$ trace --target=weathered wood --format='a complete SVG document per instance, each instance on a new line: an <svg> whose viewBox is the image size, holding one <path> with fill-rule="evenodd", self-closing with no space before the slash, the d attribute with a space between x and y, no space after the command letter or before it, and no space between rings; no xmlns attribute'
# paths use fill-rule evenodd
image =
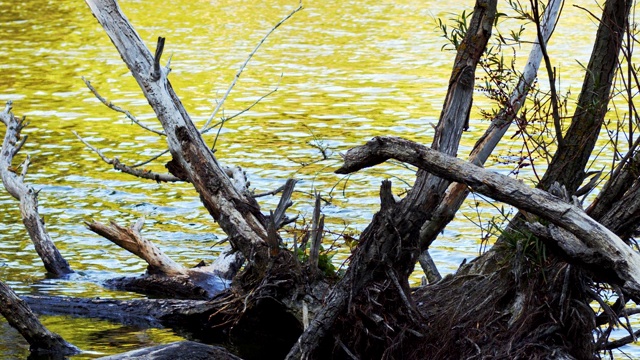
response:
<svg viewBox="0 0 640 360"><path fill-rule="evenodd" d="M163 68L160 74L153 74L154 62L158 63L160 59L153 56L114 0L86 0L87 4L114 44L155 112L165 131L170 151L173 157L172 165L174 176L178 170L189 180L200 195L204 205L228 236L230 242L248 258L254 259L250 266L257 264L259 268L264 266L268 260L265 242L267 235L265 217L260 213L258 204L247 191L238 191L203 140L173 89L167 78L167 71Z"/></svg>
<svg viewBox="0 0 640 360"><path fill-rule="evenodd" d="M358 247L353 255L351 264L345 275L334 288L326 300L325 305L312 321L288 355L287 359L319 356L315 354L323 341L329 341L338 345L342 340L330 340L333 326L341 326L337 319L342 315L343 322L353 324L353 300L366 288L386 289L377 295L384 299L386 315L398 322L396 328L383 322L377 322L379 330L393 338L406 329L414 311L407 300L411 297L407 278L413 270L419 255L419 229L444 193L449 182L419 170L417 182L404 200L376 214L372 222L362 233ZM463 129L467 127L474 89L476 67L490 37L496 11L497 0L478 0L475 5L466 34L458 49L444 105L432 144L433 148L451 155L456 155ZM375 338L367 333L367 339L356 345L357 339L349 338L350 346L356 346L364 352L375 353L377 348L367 342ZM364 296L363 301L371 302Z"/></svg>
<svg viewBox="0 0 640 360"><path fill-rule="evenodd" d="M148 270L150 274L161 273L168 275L185 275L187 269L178 264L166 255L153 243L142 236L140 232L144 223L144 218L140 218L135 224L128 228L123 227L112 221L109 225L94 221L85 223L88 229L104 237L119 246L144 260L148 263Z"/></svg>
<svg viewBox="0 0 640 360"><path fill-rule="evenodd" d="M524 69L516 87L510 96L508 104L491 121L490 125L482 136L476 143L469 156L468 161L477 165L483 165L489 157L512 123L526 100L529 91L536 78L543 55L542 48L539 42L534 42ZM449 186L443 199L423 226L420 233L420 245L421 251L426 251L430 245L452 219L469 193L467 185L459 183L454 183ZM541 37L546 44L551 36L559 15L561 0L551 0L547 6L540 27L542 32Z"/></svg>
<svg viewBox="0 0 640 360"><path fill-rule="evenodd" d="M581 209L542 190L528 187L523 183L503 175L491 172L477 166L443 154L407 140L393 137L376 137L365 145L351 149L344 155L344 165L335 172L343 174L350 173L366 167L374 166L391 158L411 164L436 175L454 181L466 184L474 191L517 207L522 210L546 220L572 233L582 243L582 247L598 253L602 260L601 264L607 264L606 268L601 269L604 275L625 288L635 299L640 300L640 255L635 252L616 235L604 226L591 218Z"/></svg>
<svg viewBox="0 0 640 360"><path fill-rule="evenodd" d="M0 120L5 124L7 128L2 147L2 152L0 156L0 177L5 188L12 196L18 200L23 223L35 247L36 251L42 260L47 271L52 277L62 277L73 272L67 261L61 255L47 231L43 220L38 213L38 207L37 192L30 186L23 183L29 162L28 156L23 166L22 174L18 175L17 171L12 165L13 158L18 152L26 140L26 136L21 139L20 132L25 125L24 120L19 120L11 113L12 103L8 101L4 110L0 114Z"/></svg>
<svg viewBox="0 0 640 360"><path fill-rule="evenodd" d="M231 286L231 282L214 273L203 271L199 268L187 269L185 274L168 276L164 274L145 274L138 276L131 276L119 277L106 280L103 284L105 287L119 290L130 291L152 296L176 298L177 299L196 299L201 300L210 299Z"/></svg>
<svg viewBox="0 0 640 360"><path fill-rule="evenodd" d="M91 298L53 297L41 296L23 296L21 297L35 313L45 315L64 315L87 318L93 318L117 322L122 324L146 328L162 328L167 325L176 323L180 320L195 314L202 315L202 322L206 321L206 312L216 311L211 309L210 302L201 300L155 299L140 299L126 300ZM194 321L192 325L197 326Z"/></svg>
<svg viewBox="0 0 640 360"><path fill-rule="evenodd" d="M212 359L221 360L242 360L222 347L207 345L191 341L182 341L141 349L135 350L120 354L98 358L102 360L130 360L134 359L157 360L208 360Z"/></svg>
<svg viewBox="0 0 640 360"><path fill-rule="evenodd" d="M230 285L227 278L222 278L223 273L227 276L234 274L238 270L239 266L230 262L225 263L230 267L218 271L211 267L197 267L189 270L175 262L165 254L152 242L142 236L140 231L144 223L143 217L137 223L128 228L123 227L113 222L107 225L95 221L85 223L89 229L136 255L148 263L147 274L137 277L123 277L107 280L104 285L117 289L137 292L150 295L186 299L210 299ZM236 256L232 258L238 260Z"/></svg>
<svg viewBox="0 0 640 360"><path fill-rule="evenodd" d="M49 354L54 355L58 358L63 358L64 356L78 354L80 350L67 342L59 335L51 332L45 328L25 302L19 298L15 292L0 280L0 313L7 319L8 323L20 333L30 345L30 351L35 354Z"/></svg>

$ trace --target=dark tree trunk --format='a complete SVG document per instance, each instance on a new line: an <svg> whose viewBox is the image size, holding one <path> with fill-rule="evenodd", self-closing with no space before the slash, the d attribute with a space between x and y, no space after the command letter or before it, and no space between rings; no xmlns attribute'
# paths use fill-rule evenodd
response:
<svg viewBox="0 0 640 360"><path fill-rule="evenodd" d="M585 176L584 169L591 155L602 126L608 108L614 76L618 67L619 62L618 58L622 44L623 36L628 26L630 9L633 4L633 0L607 0L600 21L591 57L587 68L583 85L572 121L562 143L558 148L540 185L543 189L547 189L555 182L565 186L569 194L574 194L583 181Z"/></svg>
<svg viewBox="0 0 640 360"><path fill-rule="evenodd" d="M349 354L364 358L384 356L400 356L404 337L418 339L424 330L423 321L412 300L407 279L413 270L419 255L419 230L429 214L438 203L450 182L420 171L416 183L407 197L398 204L390 204L387 200L383 209L375 215L373 221L363 232L347 273L333 289L324 306L288 355L287 359L296 359L300 357L324 358ZM490 37L496 10L496 0L481 0L476 3L466 36L459 47L454 65L444 106L436 132L432 148L450 155L456 154L463 129L467 126L473 96L476 66ZM390 184L382 185L381 199L389 198Z"/></svg>

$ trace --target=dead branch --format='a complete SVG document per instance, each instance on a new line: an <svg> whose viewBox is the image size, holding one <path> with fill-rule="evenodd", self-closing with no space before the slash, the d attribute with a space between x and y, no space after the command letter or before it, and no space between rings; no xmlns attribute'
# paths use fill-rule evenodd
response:
<svg viewBox="0 0 640 360"><path fill-rule="evenodd" d="M127 174L140 178L152 180L159 182L179 182L183 180L171 174L161 174L143 169L135 169L135 167L146 164L146 162L130 166L121 163L117 157L112 159L105 156L101 151L90 144L85 140L76 132L72 131L77 138L88 148L93 151L106 163L113 166L115 169ZM166 152L161 153L165 154ZM154 160L152 159L148 161Z"/></svg>
<svg viewBox="0 0 640 360"><path fill-rule="evenodd" d="M530 52L528 60L521 77L509 100L509 104L492 120L490 126L475 145L469 157L468 161L477 165L483 165L506 132L525 102L528 93L536 78L543 55L540 39L546 43L550 38L557 22L562 0L553 0L547 5L540 27L541 36L538 38L539 42L534 43ZM467 186L459 183L453 183L448 188L443 199L433 213L430 219L425 222L421 230L420 239L420 248L424 252L452 219L469 193Z"/></svg>
<svg viewBox="0 0 640 360"><path fill-rule="evenodd" d="M324 227L324 215L321 215L320 202L320 195L316 194L313 216L312 217L312 225L310 238L309 265L312 271L318 271L319 257L320 248L322 240Z"/></svg>
<svg viewBox="0 0 640 360"><path fill-rule="evenodd" d="M127 360L134 359L157 360L167 360L165 359L178 360L209 359L226 360L243 360L232 354L223 347L208 345L192 341L181 341L162 345L135 350L120 354L98 358L102 360Z"/></svg>
<svg viewBox="0 0 640 360"><path fill-rule="evenodd" d="M222 98L217 104L215 108L207 121L203 126L201 132L208 128L211 123L224 103L246 67L249 62L253 56L270 35L272 33L281 25L290 18L296 13L302 9L302 3L300 2L299 6L286 16L271 29L261 40L254 49L249 55L236 74L232 82L226 92ZM222 128L223 124L220 124L220 128Z"/></svg>
<svg viewBox="0 0 640 360"><path fill-rule="evenodd" d="M279 229L286 224L292 220L286 217L286 211L289 207L293 205L291 199L297 180L293 179L288 179L282 189L283 193L277 206L273 214L273 219L276 229Z"/></svg>
<svg viewBox="0 0 640 360"><path fill-rule="evenodd" d="M174 91L167 77L167 71L163 71L157 80L152 76L155 59L126 18L114 0L86 0L97 20L101 24L132 73L163 126L174 162L189 180L200 195L203 203L213 217L227 234L233 246L238 249L247 257L251 257L256 260L253 264L265 265L268 258L264 241L267 233L265 219L254 199L249 196L248 191L237 191L205 143Z"/></svg>
<svg viewBox="0 0 640 360"><path fill-rule="evenodd" d="M117 245L139 257L147 262L149 273L163 273L167 275L182 275L186 274L186 269L172 260L167 256L153 243L142 236L140 232L144 223L144 218L140 218L133 226L126 228L121 226L113 222L107 225L94 221L85 223L88 229L105 238Z"/></svg>
<svg viewBox="0 0 640 360"><path fill-rule="evenodd" d="M42 324L31 310L27 304L17 296L13 290L0 280L0 313L7 319L8 323L20 333L30 345L30 351L37 355L42 355L49 354L60 358L71 355L74 355L80 352L78 348L70 344L57 334L51 332L46 328Z"/></svg>
<svg viewBox="0 0 640 360"><path fill-rule="evenodd" d="M20 138L20 132L25 125L24 119L19 120L11 113L12 102L8 101L4 110L0 115L0 120L6 125L7 129L4 139L0 156L0 176L5 189L16 199L20 202L20 209L23 223L48 273L55 277L62 277L73 272L68 263L61 255L47 231L44 222L38 212L37 191L23 182L28 166L28 158L24 165L20 176L12 165L13 159L28 137Z"/></svg>
<svg viewBox="0 0 640 360"><path fill-rule="evenodd" d="M93 94L99 100L106 106L110 109L123 114L133 122L142 128L146 130L161 136L167 136L163 131L159 131L151 128L142 123L133 115L127 110L121 108L117 106L110 101L100 95L98 91L93 87L89 81L82 77L82 79L86 85Z"/></svg>
<svg viewBox="0 0 640 360"><path fill-rule="evenodd" d="M466 184L476 192L507 203L550 222L574 235L577 242L571 244L580 248L580 253L598 253L594 258L599 259L600 275L621 286L632 295L633 300L640 299L640 255L635 252L611 231L585 214L583 210L556 197L542 190L531 188L518 181L503 175L491 172L472 164L443 154L407 140L393 137L376 137L365 145L349 150L344 157L344 165L335 172L342 174L350 173L366 167L374 166L391 158L408 163L433 174L450 180ZM572 259L577 262L582 261L579 257Z"/></svg>

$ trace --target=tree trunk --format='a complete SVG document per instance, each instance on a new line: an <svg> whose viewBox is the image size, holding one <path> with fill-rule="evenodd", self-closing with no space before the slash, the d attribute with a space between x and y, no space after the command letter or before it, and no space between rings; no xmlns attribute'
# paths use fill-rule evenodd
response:
<svg viewBox="0 0 640 360"><path fill-rule="evenodd" d="M326 304L317 315L292 349L286 359L297 359L301 357L320 358L349 354L364 358L384 356L393 356L394 350L400 348L404 337L420 336L423 331L422 320L411 300L408 278L414 267L419 255L419 229L444 193L450 183L420 170L416 183L407 197L397 204L388 204L375 215L373 221L363 232L346 274L334 288L326 300ZM459 48L454 65L444 106L431 148L455 156L463 129L467 126L473 96L476 66L490 36L496 10L496 0L481 0L476 3L466 35ZM387 198L391 187L382 185L381 198Z"/></svg>

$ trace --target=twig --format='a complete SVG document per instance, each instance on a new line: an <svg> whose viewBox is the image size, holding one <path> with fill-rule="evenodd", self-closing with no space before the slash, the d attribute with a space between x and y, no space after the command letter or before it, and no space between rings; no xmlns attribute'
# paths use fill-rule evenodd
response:
<svg viewBox="0 0 640 360"><path fill-rule="evenodd" d="M220 126L213 143L212 148L215 148L216 143L220 133L222 126L228 121L248 111L264 99L274 93L278 90L279 85L271 91L257 99L257 100L246 108L231 116L223 119L219 122L201 131L201 134L205 134L214 128ZM281 77L282 80L282 74Z"/></svg>
<svg viewBox="0 0 640 360"><path fill-rule="evenodd" d="M77 138L88 148L96 153L104 162L113 166L117 170L140 178L152 180L159 182L181 182L183 180L171 174L161 174L146 170L134 169L146 163L140 163L133 166L129 166L121 163L117 157L112 159L107 157L99 150L90 144L74 131L72 131ZM154 157L156 158L161 155ZM154 160L152 159L148 161Z"/></svg>
<svg viewBox="0 0 640 360"><path fill-rule="evenodd" d="M290 18L296 13L302 9L302 5L300 1L299 6L290 13L274 26L261 40L247 58L236 74L233 80L222 99L220 100L205 124L202 128L202 130L206 129L210 124L226 100L234 86L249 62L253 56L270 35L272 33L281 25Z"/></svg>
<svg viewBox="0 0 640 360"><path fill-rule="evenodd" d="M252 195L254 198L258 198L263 197L270 195L275 195L283 191L286 185L286 184L283 185L274 190L268 191L269 192L260 193Z"/></svg>
<svg viewBox="0 0 640 360"><path fill-rule="evenodd" d="M137 118L128 111L117 106L100 95L97 90L93 87L89 81L82 77L82 79L86 85L93 94L99 100L106 106L114 111L122 113L133 122L144 129L151 132L161 136L167 136L163 131L160 131L150 128L137 120Z"/></svg>
<svg viewBox="0 0 640 360"><path fill-rule="evenodd" d="M169 153L170 150L168 148L157 155L152 157L149 159L145 161L138 163L135 164L130 167L134 168L139 167L147 164L155 160L168 153Z"/></svg>

